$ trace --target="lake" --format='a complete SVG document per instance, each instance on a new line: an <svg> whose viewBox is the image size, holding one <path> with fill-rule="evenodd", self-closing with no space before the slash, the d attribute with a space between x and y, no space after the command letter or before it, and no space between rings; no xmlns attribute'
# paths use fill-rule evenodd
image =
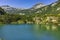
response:
<svg viewBox="0 0 60 40"><path fill-rule="evenodd" d="M44 27L42 26L44 25L31 24L22 24L18 25L1 25L0 28L0 40L60 40L60 31L56 30L48 30ZM48 26L47 25L47 27L48 27Z"/></svg>

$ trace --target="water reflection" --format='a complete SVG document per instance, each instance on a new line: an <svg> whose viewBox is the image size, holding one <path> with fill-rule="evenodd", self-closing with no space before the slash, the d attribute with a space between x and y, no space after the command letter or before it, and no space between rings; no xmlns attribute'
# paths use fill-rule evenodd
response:
<svg viewBox="0 0 60 40"><path fill-rule="evenodd" d="M42 30L46 31L44 30L49 31L47 30L52 31L59 31L60 27L56 25L44 25L46 24L43 25L35 24L33 29L37 31Z"/></svg>
<svg viewBox="0 0 60 40"><path fill-rule="evenodd" d="M0 29L0 34L1 38L4 38L4 40L60 40L60 37L59 39L60 35L59 27L55 25L43 25L39 24L41 25L35 24L22 24L20 25L6 25L1 28Z"/></svg>
<svg viewBox="0 0 60 40"><path fill-rule="evenodd" d="M41 40L60 40L59 38L60 36L59 32L60 33L59 29L60 29L58 26L54 25L41 25L35 24L34 26L34 30L36 37L37 37Z"/></svg>

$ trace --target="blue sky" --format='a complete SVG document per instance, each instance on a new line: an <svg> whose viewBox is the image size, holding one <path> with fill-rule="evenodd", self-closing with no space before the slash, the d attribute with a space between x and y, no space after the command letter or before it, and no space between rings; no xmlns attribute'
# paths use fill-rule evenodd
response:
<svg viewBox="0 0 60 40"><path fill-rule="evenodd" d="M7 5L18 8L29 8L36 4L36 3L40 3L38 2L45 4L45 5L50 4L53 2L58 1L56 0L0 0L0 6L3 5Z"/></svg>

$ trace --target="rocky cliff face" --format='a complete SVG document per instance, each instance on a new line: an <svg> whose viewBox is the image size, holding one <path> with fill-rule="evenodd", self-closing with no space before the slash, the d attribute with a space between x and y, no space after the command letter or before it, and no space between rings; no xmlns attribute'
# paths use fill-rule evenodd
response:
<svg viewBox="0 0 60 40"><path fill-rule="evenodd" d="M1 15L5 14L5 12L0 6L0 15Z"/></svg>

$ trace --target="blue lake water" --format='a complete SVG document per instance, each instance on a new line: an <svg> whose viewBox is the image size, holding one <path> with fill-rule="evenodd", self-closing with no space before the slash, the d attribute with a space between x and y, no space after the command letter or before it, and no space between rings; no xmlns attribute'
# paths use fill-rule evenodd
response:
<svg viewBox="0 0 60 40"><path fill-rule="evenodd" d="M41 30L41 25L29 24L22 24L20 25L2 25L0 28L0 38L4 40L60 40L60 31L56 31L46 30L43 28Z"/></svg>

